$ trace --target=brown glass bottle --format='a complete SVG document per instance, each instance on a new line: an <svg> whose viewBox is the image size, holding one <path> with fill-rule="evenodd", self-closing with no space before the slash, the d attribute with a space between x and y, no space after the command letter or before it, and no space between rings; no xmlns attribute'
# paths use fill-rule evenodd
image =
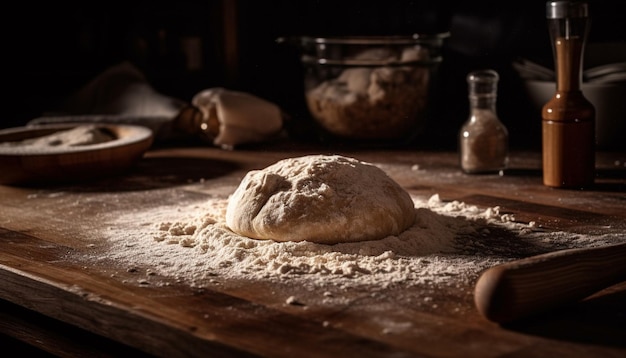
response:
<svg viewBox="0 0 626 358"><path fill-rule="evenodd" d="M585 188L593 185L595 174L595 108L584 96L581 90L583 53L588 25L587 7L585 3L564 1L557 1L546 4L554 52L556 73L556 92L552 99L545 104L542 110L542 142L543 182L545 186L565 188Z"/></svg>

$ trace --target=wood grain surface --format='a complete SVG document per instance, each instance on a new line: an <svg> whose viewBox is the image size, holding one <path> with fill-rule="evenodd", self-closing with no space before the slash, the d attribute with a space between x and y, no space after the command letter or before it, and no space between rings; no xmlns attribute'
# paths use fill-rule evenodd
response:
<svg viewBox="0 0 626 358"><path fill-rule="evenodd" d="M460 200L484 207L497 205L521 222L535 221L546 230L567 230L574 233L626 233L626 172L623 153L599 154L597 185L592 191L554 190L541 185L539 153L515 153L505 175L466 175L459 172L456 153L425 152L417 150L341 150L287 145L226 150L200 147L151 149L129 174L65 186L0 186L0 299L146 354L165 357L248 356L287 357L324 357L347 356L374 357L535 357L556 356L623 357L626 352L626 306L626 283L614 285L588 298L523 321L502 325L486 320L473 305L474 281L452 286L404 287L400 285L373 290L329 288L330 294L344 298L329 305L320 291L309 291L289 283L217 279L215 284L200 288L181 283L170 277L150 277L152 284L141 284L149 268L75 260L76 254L106 250L106 245L86 245L98 241L96 228L102 228L101 212L129 213L134 210L213 197L228 197L248 170L262 168L282 158L313 153L342 154L377 163L413 195L439 194L443 200ZM3 333L50 351L51 345L6 324L0 326ZM289 296L298 296L299 305L286 302ZM424 295L433 299L424 304Z"/></svg>

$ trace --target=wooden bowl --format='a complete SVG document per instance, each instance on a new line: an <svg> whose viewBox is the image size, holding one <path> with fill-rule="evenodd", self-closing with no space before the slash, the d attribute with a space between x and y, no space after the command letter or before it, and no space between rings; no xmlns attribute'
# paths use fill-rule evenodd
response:
<svg viewBox="0 0 626 358"><path fill-rule="evenodd" d="M135 164L152 144L153 140L152 131L146 127L130 125L119 125L97 124L98 128L107 130L114 135L115 139L97 144L59 147L0 146L0 184L47 184L76 182L101 178L117 174L128 169ZM0 130L0 142L15 142L39 137L74 128L80 125L80 123L66 124L38 125Z"/></svg>

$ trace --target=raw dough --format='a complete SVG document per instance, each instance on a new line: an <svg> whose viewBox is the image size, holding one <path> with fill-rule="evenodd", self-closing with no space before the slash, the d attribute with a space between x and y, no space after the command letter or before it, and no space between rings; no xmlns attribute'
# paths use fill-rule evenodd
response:
<svg viewBox="0 0 626 358"><path fill-rule="evenodd" d="M382 139L405 138L419 128L421 117L426 108L431 70L428 66L415 65L414 63L422 60L427 61L429 56L426 48L406 48L401 54L396 54L385 48L373 48L360 53L353 59L379 62L382 66L370 67L350 67L345 69L335 78L330 78L307 90L306 95L307 105L312 115L322 127L332 134L344 137L360 139ZM404 63L406 66L384 66L385 63Z"/></svg>
<svg viewBox="0 0 626 358"><path fill-rule="evenodd" d="M229 200L226 213L226 223L231 230L241 235L253 238L280 241L308 241L328 244L381 239L391 235L397 235L412 225L415 220L415 207L410 195L381 169L369 163L338 155L311 155L301 157L284 159L262 170L249 171Z"/></svg>

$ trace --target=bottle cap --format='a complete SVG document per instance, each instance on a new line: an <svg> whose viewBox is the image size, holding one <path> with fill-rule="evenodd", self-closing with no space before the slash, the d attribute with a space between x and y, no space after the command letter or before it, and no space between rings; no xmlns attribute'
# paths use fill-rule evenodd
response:
<svg viewBox="0 0 626 358"><path fill-rule="evenodd" d="M477 95L486 94L495 95L497 91L497 85L499 80L499 76L497 72L491 69L487 69L483 70L479 70L471 72L467 75L467 83L468 81L470 95Z"/></svg>
<svg viewBox="0 0 626 358"><path fill-rule="evenodd" d="M546 15L547 19L579 18L583 18L588 17L588 6L586 2L582 1L551 1L546 3Z"/></svg>

